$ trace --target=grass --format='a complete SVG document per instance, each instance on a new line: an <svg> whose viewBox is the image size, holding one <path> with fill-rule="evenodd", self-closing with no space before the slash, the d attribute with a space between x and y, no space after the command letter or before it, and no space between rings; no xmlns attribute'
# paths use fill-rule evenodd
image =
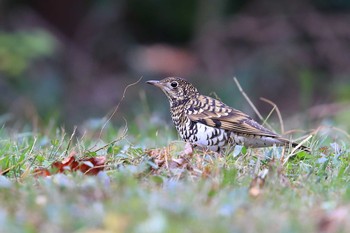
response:
<svg viewBox="0 0 350 233"><path fill-rule="evenodd" d="M350 187L349 183L350 137L345 131L334 128L320 128L309 142L312 153L280 148L249 149L238 146L229 154L221 155L202 150L189 151L183 141L175 141L176 135L172 127L162 122L147 110L126 127L116 128L107 123L118 110L119 103L108 119L95 120L85 125L86 130L75 129L69 134L59 128L49 127L39 130L24 129L20 130L4 127L0 131L0 232L87 232L91 233L124 232L278 232L350 232ZM68 171L57 173L52 167L52 163L65 160L71 153L76 153L77 159L104 156L107 161L103 170L97 176L91 176L78 171ZM34 175L37 168L47 169L54 175L43 177ZM283 122L276 106L270 100L264 100L272 105L277 114L282 126ZM123 99L127 89L141 80L125 88ZM241 91L250 104L249 98Z"/></svg>
<svg viewBox="0 0 350 233"><path fill-rule="evenodd" d="M249 149L237 147L233 153L224 156L198 150L188 154L184 152L184 142L171 140L173 133L167 126L157 126L159 132L150 124L140 132L125 134L125 129L117 129L107 125L101 138L95 136L100 134L92 131L72 137L61 129L52 129L40 134L31 131L13 132L5 127L0 130L0 168L3 174L0 178L0 232L346 232L350 230L349 217L350 205L349 140L346 134L342 136L336 131L327 132L323 130L316 135L312 144L313 154L300 152L283 164L283 156L288 156L288 152L283 152L281 148ZM106 156L108 161L105 169L96 176L85 175L80 172L69 172L57 174L47 177L34 177L33 172L36 167L50 167L51 162L63 160L72 151L76 151L79 157L98 156ZM264 177L259 176L266 168L269 173ZM335 141L330 135L338 135Z"/></svg>

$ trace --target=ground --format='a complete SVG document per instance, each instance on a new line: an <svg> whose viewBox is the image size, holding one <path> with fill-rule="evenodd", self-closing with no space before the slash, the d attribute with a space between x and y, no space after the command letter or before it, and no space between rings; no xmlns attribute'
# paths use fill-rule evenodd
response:
<svg viewBox="0 0 350 233"><path fill-rule="evenodd" d="M295 155L286 160L292 149L274 148L252 149L237 146L231 154L218 154L200 150L190 151L182 141L177 141L169 128L155 126L161 130L146 130L138 134L108 125L100 136L99 132L86 132L80 136L66 133L61 129L54 129L38 132L31 130L18 131L4 127L0 132L0 165L3 174L0 178L0 232L180 232L349 232L350 226L349 143L349 135L328 129L322 129L308 142L313 152L309 154L301 151L295 151ZM96 164L91 158L104 158L103 164L96 173L81 169L83 164L93 169ZM75 167L67 162L70 155L80 165ZM48 174L34 173L41 169L46 170ZM55 161L57 167L52 166Z"/></svg>

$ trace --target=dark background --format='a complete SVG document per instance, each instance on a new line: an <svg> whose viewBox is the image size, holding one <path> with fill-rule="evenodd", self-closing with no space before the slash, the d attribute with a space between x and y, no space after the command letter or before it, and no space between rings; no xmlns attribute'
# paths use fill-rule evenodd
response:
<svg viewBox="0 0 350 233"><path fill-rule="evenodd" d="M122 116L130 120L141 116L148 117L155 112L161 113L160 119L170 120L167 100L161 92L145 84L145 80L162 78L169 75L185 77L196 85L203 94L216 93L225 102L250 114L254 114L238 90L232 79L235 75L249 96L266 117L272 107L258 99L262 96L278 104L284 118L288 119L292 116L304 114L303 122L317 124L325 119L343 119L342 124L349 125L350 75L350 1L344 0L327 1L323 0L304 1L300 0L243 1L219 0L102 0L98 1L86 0L1 0L0 8L0 122L34 122L45 125L52 120L59 125L79 125L88 119L103 118L120 100L125 86L143 77L142 81L129 89L114 120L123 121Z"/></svg>

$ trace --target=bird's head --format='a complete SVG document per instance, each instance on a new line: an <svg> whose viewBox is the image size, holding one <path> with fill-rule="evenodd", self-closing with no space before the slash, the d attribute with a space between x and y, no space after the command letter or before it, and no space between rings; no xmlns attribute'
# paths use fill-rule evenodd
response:
<svg viewBox="0 0 350 233"><path fill-rule="evenodd" d="M171 105L172 106L176 106L181 104L185 102L191 98L194 97L199 94L197 89L190 83L184 79L183 78L175 77L167 77L167 78L157 81L159 80L151 80L146 82L159 88L165 93L168 98Z"/></svg>

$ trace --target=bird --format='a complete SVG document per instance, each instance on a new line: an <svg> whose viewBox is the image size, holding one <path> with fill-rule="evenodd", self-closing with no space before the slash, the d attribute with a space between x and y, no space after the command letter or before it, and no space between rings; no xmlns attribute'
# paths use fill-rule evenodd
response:
<svg viewBox="0 0 350 233"><path fill-rule="evenodd" d="M180 77L168 77L161 80L150 80L146 82L162 90L169 100L171 117L177 131L181 138L195 147L206 148L215 152L221 152L238 145L255 148L261 147L282 146L287 146L298 147L303 150L309 151L308 147L297 144L266 128L257 122L251 117L241 111L231 107L220 101L214 98L200 94L196 87L185 79Z"/></svg>

